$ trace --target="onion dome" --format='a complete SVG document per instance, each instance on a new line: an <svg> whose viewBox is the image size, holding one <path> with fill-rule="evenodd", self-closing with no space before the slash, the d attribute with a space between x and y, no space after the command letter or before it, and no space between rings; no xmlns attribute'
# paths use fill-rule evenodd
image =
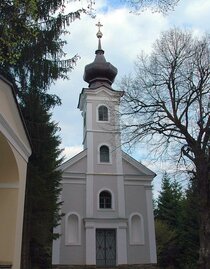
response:
<svg viewBox="0 0 210 269"><path fill-rule="evenodd" d="M96 87L102 84L107 84L111 86L117 74L117 68L112 65L111 63L107 62L104 56L104 50L102 50L101 45L101 39L103 35L100 30L101 25L99 21L99 23L95 25L99 27L99 29L96 35L98 39L98 48L95 52L96 56L94 62L85 66L84 76L83 78L88 84L89 82L89 87L92 88Z"/></svg>

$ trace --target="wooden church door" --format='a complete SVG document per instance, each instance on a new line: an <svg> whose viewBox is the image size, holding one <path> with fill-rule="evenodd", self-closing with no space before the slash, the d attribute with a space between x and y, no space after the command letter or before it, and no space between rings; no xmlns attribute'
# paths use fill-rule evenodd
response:
<svg viewBox="0 0 210 269"><path fill-rule="evenodd" d="M96 232L96 265L98 266L107 267L112 266L116 266L116 231L113 229L97 229Z"/></svg>

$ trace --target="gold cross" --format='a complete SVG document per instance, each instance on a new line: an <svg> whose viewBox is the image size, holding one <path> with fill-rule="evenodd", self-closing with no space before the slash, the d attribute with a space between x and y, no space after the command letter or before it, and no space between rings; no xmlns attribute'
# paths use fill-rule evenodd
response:
<svg viewBox="0 0 210 269"><path fill-rule="evenodd" d="M100 21L95 25L98 26L98 32L100 32L100 28L103 26L100 22Z"/></svg>
<svg viewBox="0 0 210 269"><path fill-rule="evenodd" d="M98 27L98 31L96 35L98 39L98 50L102 50L101 45L101 39L103 35L101 31L100 30L101 27L103 26L100 22L100 21L95 25Z"/></svg>

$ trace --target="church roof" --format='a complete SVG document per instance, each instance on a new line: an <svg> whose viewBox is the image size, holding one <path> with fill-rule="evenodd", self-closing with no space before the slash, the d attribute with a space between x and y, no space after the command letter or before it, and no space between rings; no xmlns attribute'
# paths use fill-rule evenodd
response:
<svg viewBox="0 0 210 269"><path fill-rule="evenodd" d="M85 66L85 69L83 79L88 83L90 88L94 88L98 85L99 85L103 84L111 86L118 72L116 67L111 64L112 63L107 62L104 56L104 51L101 46L101 42L102 34L100 30L101 25L100 22L97 25L99 28L97 35L98 39L98 48L95 52L96 56L95 55L95 60L91 63Z"/></svg>

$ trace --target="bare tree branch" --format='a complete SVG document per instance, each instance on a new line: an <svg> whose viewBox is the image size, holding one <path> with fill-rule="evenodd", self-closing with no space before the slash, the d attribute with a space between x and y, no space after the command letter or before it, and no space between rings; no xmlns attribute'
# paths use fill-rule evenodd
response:
<svg viewBox="0 0 210 269"><path fill-rule="evenodd" d="M143 11L146 9L150 9L154 12L160 12L164 14L166 14L170 11L174 10L175 6L177 5L180 0L123 0L131 6L132 10L131 12L138 13Z"/></svg>
<svg viewBox="0 0 210 269"><path fill-rule="evenodd" d="M202 247L200 251L201 268L210 268L210 213L209 209L210 203L210 95L210 40L209 36L198 39L194 37L188 32L183 32L177 29L173 29L168 32L163 33L161 37L154 45L154 49L151 55L147 56L143 54L137 58L136 67L136 76L125 78L122 82L121 87L125 93L122 105L122 131L127 137L126 143L137 143L144 140L153 145L153 148L158 151L160 157L175 148L174 159L178 162L187 160L192 163L198 184L198 192L200 196L201 224L200 243Z"/></svg>

